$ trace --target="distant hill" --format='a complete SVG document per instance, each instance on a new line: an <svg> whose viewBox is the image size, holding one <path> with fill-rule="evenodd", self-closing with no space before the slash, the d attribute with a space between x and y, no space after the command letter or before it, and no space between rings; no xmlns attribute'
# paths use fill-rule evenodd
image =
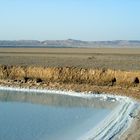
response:
<svg viewBox="0 0 140 140"><path fill-rule="evenodd" d="M33 40L15 40L11 41L7 40L0 40L0 47L87 47L91 48L98 47L116 47L114 48L119 47L140 47L140 41L138 40L123 40L107 41L85 41L70 39L66 39L68 40L47 40L43 41Z"/></svg>

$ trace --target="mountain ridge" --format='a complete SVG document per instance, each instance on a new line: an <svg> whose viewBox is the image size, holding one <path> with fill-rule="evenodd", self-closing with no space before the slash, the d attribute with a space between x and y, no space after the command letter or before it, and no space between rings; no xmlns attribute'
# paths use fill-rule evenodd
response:
<svg viewBox="0 0 140 140"><path fill-rule="evenodd" d="M85 41L72 39L68 39L66 40L46 40L42 41L36 40L0 40L0 46L8 47L9 46L17 47L24 46L33 46L37 47L35 46L42 47L87 47L91 48L98 47L140 47L140 40L120 40L104 41Z"/></svg>

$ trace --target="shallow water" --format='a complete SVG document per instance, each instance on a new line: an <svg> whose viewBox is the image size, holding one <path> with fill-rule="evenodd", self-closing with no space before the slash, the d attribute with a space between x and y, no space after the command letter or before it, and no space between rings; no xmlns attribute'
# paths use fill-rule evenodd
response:
<svg viewBox="0 0 140 140"><path fill-rule="evenodd" d="M98 99L94 99L78 97L75 97L64 95L47 94L35 93L19 92L9 91L0 91L0 140L56 140L54 139L61 140L73 140L77 139L83 135L84 135L101 121L109 114L116 105L112 103L101 101Z"/></svg>

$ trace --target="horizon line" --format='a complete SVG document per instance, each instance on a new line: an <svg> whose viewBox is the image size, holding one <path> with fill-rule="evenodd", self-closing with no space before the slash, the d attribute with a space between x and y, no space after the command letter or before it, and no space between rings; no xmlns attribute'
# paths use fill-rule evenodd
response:
<svg viewBox="0 0 140 140"><path fill-rule="evenodd" d="M90 41L86 40L74 39L48 39L44 40L30 39L3 39L1 40L0 38L0 41L37 41L41 42L46 41L65 41L69 40L74 41L79 41L92 42L102 42L111 41L109 42L118 41L140 41L140 39L127 39L129 40L123 39L125 40L121 39L109 40L88 40Z"/></svg>

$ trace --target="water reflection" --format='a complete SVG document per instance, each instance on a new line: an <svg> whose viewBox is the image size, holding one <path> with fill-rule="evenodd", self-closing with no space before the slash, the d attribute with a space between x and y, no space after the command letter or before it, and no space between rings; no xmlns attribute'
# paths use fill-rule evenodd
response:
<svg viewBox="0 0 140 140"><path fill-rule="evenodd" d="M100 108L104 108L113 109L118 103L116 102L100 100L97 98L85 98L73 96L62 95L47 93L48 94L40 93L35 93L12 91L0 91L0 101L8 101L25 102L36 104L41 104L55 106L79 107L89 107Z"/></svg>

